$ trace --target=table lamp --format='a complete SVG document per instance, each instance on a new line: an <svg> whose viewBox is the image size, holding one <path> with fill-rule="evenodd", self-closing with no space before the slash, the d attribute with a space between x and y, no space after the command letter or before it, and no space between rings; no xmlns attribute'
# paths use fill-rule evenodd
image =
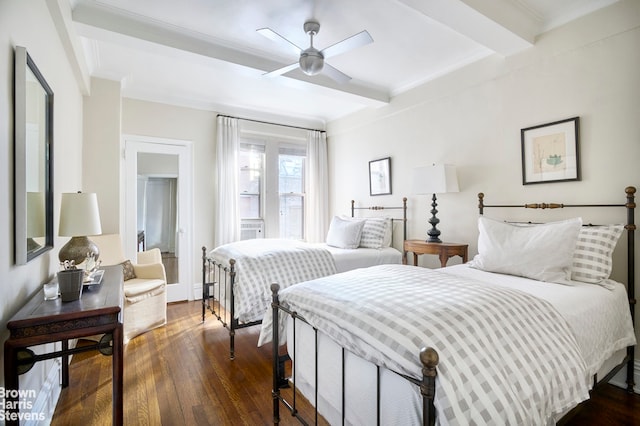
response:
<svg viewBox="0 0 640 426"><path fill-rule="evenodd" d="M96 261L99 256L99 250L96 244L89 240L87 236L102 234L97 197L96 193L86 193L78 192L76 193L63 193L61 201L59 229L58 236L69 236L72 238L59 250L59 258L60 262L69 261L73 260L76 265L80 264L89 256L93 255Z"/></svg>
<svg viewBox="0 0 640 426"><path fill-rule="evenodd" d="M432 215L428 222L432 226L427 233L428 237L426 242L431 243L442 243L439 237L441 233L436 226L440 221L436 216L438 211L436 194L455 192L459 192L459 188L457 179L455 166L442 164L434 164L430 166L415 168L413 174L413 192L416 194L432 194L432 210L430 211Z"/></svg>

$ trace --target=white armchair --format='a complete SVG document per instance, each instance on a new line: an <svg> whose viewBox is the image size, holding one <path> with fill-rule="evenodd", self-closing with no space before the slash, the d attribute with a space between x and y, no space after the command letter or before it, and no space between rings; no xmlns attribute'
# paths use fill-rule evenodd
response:
<svg viewBox="0 0 640 426"><path fill-rule="evenodd" d="M137 253L137 258L135 262L131 261L135 278L124 280L124 310L123 314L124 338L125 344L134 337L152 329L165 325L167 320L166 309L167 302L166 291L166 276L160 250L156 248ZM127 260L124 256L120 234L105 234L89 238L99 247L100 253L99 259L105 265L115 265L123 263Z"/></svg>

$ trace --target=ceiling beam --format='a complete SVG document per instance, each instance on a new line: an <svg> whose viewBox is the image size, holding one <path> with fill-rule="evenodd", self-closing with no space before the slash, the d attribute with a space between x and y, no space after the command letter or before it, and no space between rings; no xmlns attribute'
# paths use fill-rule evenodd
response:
<svg viewBox="0 0 640 426"><path fill-rule="evenodd" d="M542 24L511 1L503 0L432 0L428 1L420 0L399 0L400 2L413 9L486 47L503 56L508 56L533 46L536 37Z"/></svg>
<svg viewBox="0 0 640 426"><path fill-rule="evenodd" d="M90 92L90 78L83 52L72 24L71 13L71 9L68 1L58 0L47 0L46 3L50 13L53 22L62 44L73 72L82 94L87 96Z"/></svg>
<svg viewBox="0 0 640 426"><path fill-rule="evenodd" d="M101 37L104 41L115 42L123 42L132 38L183 51L267 72L280 68L287 65L237 48L228 47L219 41L199 33L190 33L181 28L168 29L166 24L161 25L132 14L126 14L104 6L89 6L84 3L79 3L73 11L73 21L79 24L80 32L91 33L91 37ZM292 73L286 77L334 90L343 94L354 96L367 104L383 105L390 101L390 95L384 91L359 84L353 80L346 84L340 84L332 80L307 76L301 73ZM126 37L111 37L109 33L120 35Z"/></svg>

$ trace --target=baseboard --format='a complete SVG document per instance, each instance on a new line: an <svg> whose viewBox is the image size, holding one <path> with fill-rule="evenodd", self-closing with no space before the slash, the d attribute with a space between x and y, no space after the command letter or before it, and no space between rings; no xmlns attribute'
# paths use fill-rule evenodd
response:
<svg viewBox="0 0 640 426"><path fill-rule="evenodd" d="M626 379L626 368L622 368L609 382L609 383L618 387L626 389L627 388ZM640 394L640 360L635 359L634 362L634 380L635 384L634 389L634 393Z"/></svg>
<svg viewBox="0 0 640 426"><path fill-rule="evenodd" d="M193 287L194 293L194 300L201 300L202 298L202 282L197 282L199 283L195 283Z"/></svg>
<svg viewBox="0 0 640 426"><path fill-rule="evenodd" d="M30 412L37 415L21 424L32 426L50 424L61 392L61 358L55 358L52 363L52 367L48 372L44 381L31 407Z"/></svg>

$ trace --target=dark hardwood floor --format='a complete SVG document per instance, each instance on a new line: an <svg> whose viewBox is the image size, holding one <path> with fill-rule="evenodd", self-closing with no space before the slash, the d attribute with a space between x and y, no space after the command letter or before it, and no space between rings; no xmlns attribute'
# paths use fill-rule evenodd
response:
<svg viewBox="0 0 640 426"><path fill-rule="evenodd" d="M124 425L262 425L273 424L271 417L272 401L270 394L271 384L270 347L256 348L258 327L238 331L236 337L236 360L230 361L228 357L228 333L210 314L205 324L201 323L201 306L198 301L168 305L168 326L151 331L131 340L125 348L124 363ZM75 356L70 366L70 386L62 391L51 425L111 425L111 358L95 353L83 353ZM593 396L566 425L640 425L640 395L631 395L611 385L605 385L594 392ZM282 410L281 425L299 424Z"/></svg>

